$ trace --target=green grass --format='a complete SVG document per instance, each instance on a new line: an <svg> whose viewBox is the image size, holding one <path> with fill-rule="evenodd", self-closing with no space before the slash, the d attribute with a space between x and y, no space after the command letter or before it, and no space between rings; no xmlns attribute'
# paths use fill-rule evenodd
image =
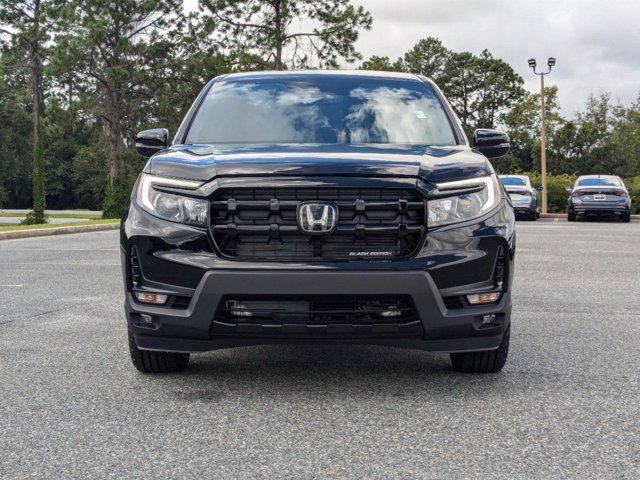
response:
<svg viewBox="0 0 640 480"><path fill-rule="evenodd" d="M67 213L58 213L56 214L47 214L46 216L49 218L61 218L84 219L97 220L102 218L100 214L89 214ZM0 209L0 217L11 218L23 218L27 215L24 213L4 212Z"/></svg>
<svg viewBox="0 0 640 480"><path fill-rule="evenodd" d="M47 228L52 228L68 226L78 226L93 225L109 223L114 223L119 222L119 219L98 219L96 220L90 220L79 222L75 222L52 224L24 225L14 224L0 223L0 232L14 231L23 230L29 230Z"/></svg>

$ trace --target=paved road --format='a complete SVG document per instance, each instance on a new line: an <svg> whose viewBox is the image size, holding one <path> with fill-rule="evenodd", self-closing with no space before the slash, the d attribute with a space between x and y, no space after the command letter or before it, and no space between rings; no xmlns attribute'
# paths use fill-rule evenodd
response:
<svg viewBox="0 0 640 480"><path fill-rule="evenodd" d="M321 346L275 346L230 350L196 356L188 373L170 376L146 376L136 373L129 363L121 304L121 283L116 231L0 242L0 478L208 477L213 478L393 478L414 476L424 478L640 478L640 223L571 223L546 221L518 223L518 251L511 355L504 371L494 377L453 374L445 356L380 347Z"/></svg>

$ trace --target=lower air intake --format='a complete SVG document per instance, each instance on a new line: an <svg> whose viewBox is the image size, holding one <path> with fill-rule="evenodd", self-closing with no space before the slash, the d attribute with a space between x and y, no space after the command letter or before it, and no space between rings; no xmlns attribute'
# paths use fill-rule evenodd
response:
<svg viewBox="0 0 640 480"><path fill-rule="evenodd" d="M341 297L331 296L279 297L255 298L249 297L227 298L223 301L214 321L213 334L218 335L281 336L315 337L319 336L347 336L386 337L391 336L410 337L421 336L423 332L422 326L410 297L348 296Z"/></svg>

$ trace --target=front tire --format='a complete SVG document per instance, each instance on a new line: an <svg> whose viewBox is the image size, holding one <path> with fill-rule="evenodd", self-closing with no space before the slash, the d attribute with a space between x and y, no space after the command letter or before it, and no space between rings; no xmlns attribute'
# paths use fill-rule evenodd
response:
<svg viewBox="0 0 640 480"><path fill-rule="evenodd" d="M510 337L510 325L505 332L498 348L494 350L481 351L475 352L455 353L449 354L454 370L463 373L496 373L502 370L506 362L508 354Z"/></svg>
<svg viewBox="0 0 640 480"><path fill-rule="evenodd" d="M567 220L567 221L572 222L576 220L576 214L574 213L568 213Z"/></svg>
<svg viewBox="0 0 640 480"><path fill-rule="evenodd" d="M187 367L189 360L189 353L181 353L153 351L139 349L135 342L133 335L129 328L128 336L130 355L133 364L138 371L145 373L169 373L182 371Z"/></svg>
<svg viewBox="0 0 640 480"><path fill-rule="evenodd" d="M622 222L627 223L629 223L631 220L631 216L630 211L622 216Z"/></svg>

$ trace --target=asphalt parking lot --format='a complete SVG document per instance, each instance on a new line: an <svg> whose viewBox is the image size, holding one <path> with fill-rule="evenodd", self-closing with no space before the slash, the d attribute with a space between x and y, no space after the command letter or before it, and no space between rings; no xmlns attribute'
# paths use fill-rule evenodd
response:
<svg viewBox="0 0 640 480"><path fill-rule="evenodd" d="M502 374L484 376L456 374L451 370L447 356L382 347L324 346L269 346L221 351L192 357L190 370L178 375L148 376L137 373L129 362L122 305L118 237L115 231L0 242L0 478L204 477L209 478L541 478L640 478L640 223L544 221L519 223L510 357Z"/></svg>

